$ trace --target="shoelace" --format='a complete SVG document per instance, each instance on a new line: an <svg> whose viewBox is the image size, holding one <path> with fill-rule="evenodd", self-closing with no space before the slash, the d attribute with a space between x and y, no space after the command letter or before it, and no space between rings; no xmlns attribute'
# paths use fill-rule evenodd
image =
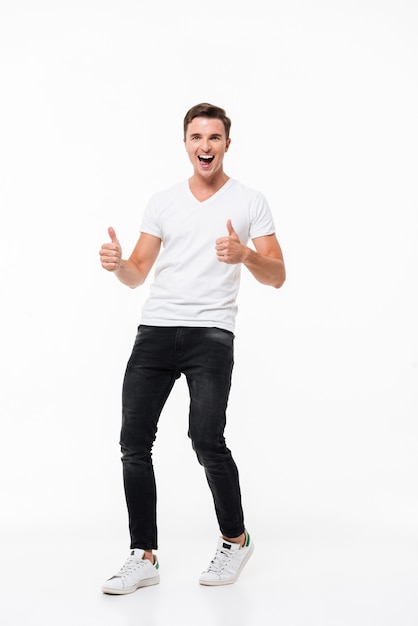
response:
<svg viewBox="0 0 418 626"><path fill-rule="evenodd" d="M213 560L211 562L208 568L208 571L213 571L218 573L222 571L228 564L232 557L234 553L225 551L218 549Z"/></svg>
<svg viewBox="0 0 418 626"><path fill-rule="evenodd" d="M118 573L117 576L123 577L122 576L128 575L133 572L139 568L144 566L146 562L143 559L139 560L134 557L129 557Z"/></svg>

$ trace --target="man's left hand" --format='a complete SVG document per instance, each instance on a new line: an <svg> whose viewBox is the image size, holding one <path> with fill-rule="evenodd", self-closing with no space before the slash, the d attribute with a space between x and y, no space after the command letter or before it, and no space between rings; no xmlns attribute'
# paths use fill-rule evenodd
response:
<svg viewBox="0 0 418 626"><path fill-rule="evenodd" d="M243 261L246 248L240 241L239 237L233 227L230 219L228 219L227 224L228 236L219 238L216 241L216 253L219 261L230 264L237 264Z"/></svg>

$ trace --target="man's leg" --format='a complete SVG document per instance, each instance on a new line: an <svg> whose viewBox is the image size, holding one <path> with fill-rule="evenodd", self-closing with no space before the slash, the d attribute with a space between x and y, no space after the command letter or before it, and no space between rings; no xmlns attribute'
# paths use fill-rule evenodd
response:
<svg viewBox="0 0 418 626"><path fill-rule="evenodd" d="M200 463L204 468L208 483L212 493L219 526L223 536L238 541L242 538L245 530L238 470L231 453L225 442L224 433L226 422L226 411L231 383L233 364L233 346L234 336L230 332L215 328L190 329L190 341L185 343L185 365L184 372L187 378L190 394L189 436Z"/></svg>
<svg viewBox="0 0 418 626"><path fill-rule="evenodd" d="M255 548L249 535L245 530L238 470L224 439L224 431L226 423L226 411L230 388L233 363L233 334L216 328L196 329L189 334L194 338L187 351L188 367L184 370L187 378L190 391L190 410L189 433L199 461L203 465L213 497L219 525L222 535L219 539L215 555L208 567L201 575L199 581L203 585L223 585L235 583Z"/></svg>
<svg viewBox="0 0 418 626"><path fill-rule="evenodd" d="M123 387L123 402L121 439L124 485L129 518L129 523L131 538L131 551L126 561L120 570L103 584L102 591L107 594L125 594L134 592L139 588L159 583L159 563L152 551L157 548L156 499L156 488L151 453L156 434L159 416L178 374L172 367L173 330L141 326L138 331L134 347L126 369Z"/></svg>
<svg viewBox="0 0 418 626"><path fill-rule="evenodd" d="M156 435L159 416L177 377L179 374L171 369L171 363L174 329L140 326L132 353L127 365L123 386L122 399L122 415L121 442L124 486L129 518L129 524L131 539L131 549L140 548L148 552L158 547L157 538L156 505L156 488L151 451Z"/></svg>

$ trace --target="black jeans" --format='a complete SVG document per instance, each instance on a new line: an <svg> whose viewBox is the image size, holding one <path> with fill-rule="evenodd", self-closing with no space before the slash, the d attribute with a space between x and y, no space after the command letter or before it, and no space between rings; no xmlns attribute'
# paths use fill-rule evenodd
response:
<svg viewBox="0 0 418 626"><path fill-rule="evenodd" d="M176 379L183 373L186 377L190 395L189 426L188 433L199 462L204 468L207 480L213 496L216 513L221 533L228 537L235 537L244 532L244 524L238 470L224 439L224 432L233 365L233 333L217 328L189 327L157 327L140 325L132 353L127 365L123 386L121 443L124 485L129 518L131 548L157 549L156 488L151 451L156 435L159 417ZM171 460L174 467L176 462L175 456Z"/></svg>

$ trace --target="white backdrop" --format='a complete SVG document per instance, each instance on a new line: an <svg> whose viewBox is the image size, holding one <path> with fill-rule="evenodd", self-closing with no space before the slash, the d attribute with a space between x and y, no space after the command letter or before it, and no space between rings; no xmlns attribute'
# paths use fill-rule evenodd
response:
<svg viewBox="0 0 418 626"><path fill-rule="evenodd" d="M1 411L1 447L2 537L16 531L20 541L32 541L35 533L102 533L104 542L117 539L128 545L118 444L121 381L149 284L131 291L99 267L98 250L112 224L127 255L137 239L142 210L151 194L191 175L182 140L182 119L187 109L202 100L224 106L232 119L232 143L225 162L226 173L262 191L270 201L289 276L281 291L261 286L244 272L239 303L235 370L226 437L240 466L247 523L257 536L326 535L417 539L418 333L417 275L418 7L412 0L282 0L215 0L206 4L189 0L142 2L133 0L3 1L0 10L0 191L2 236ZM184 379L179 380L163 414L154 454L159 484L160 541L177 532L218 532L204 477L187 440L187 394Z"/></svg>

